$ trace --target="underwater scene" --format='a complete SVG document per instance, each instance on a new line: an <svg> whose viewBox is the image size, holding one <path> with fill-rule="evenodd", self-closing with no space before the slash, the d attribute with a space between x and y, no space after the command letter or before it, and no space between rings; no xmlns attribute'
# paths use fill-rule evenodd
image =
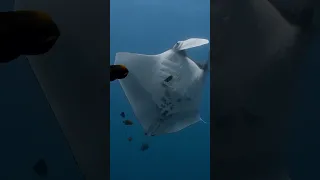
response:
<svg viewBox="0 0 320 180"><path fill-rule="evenodd" d="M196 179L233 180L294 180L319 179L319 94L319 22L320 3L313 0L296 0L292 1L274 0L213 0L187 1L105 0L82 1L78 0L5 0L0 3L0 84L0 110L1 118L0 135L1 147L0 180L28 179L33 180L100 180L105 179L118 180L135 179L172 180L177 179L192 180Z"/></svg>
<svg viewBox="0 0 320 180"><path fill-rule="evenodd" d="M201 92L199 110L201 120L179 131L171 133L164 133L153 136L149 136L145 135L144 122L140 123L119 82L114 82L110 83L110 180L145 179L161 180L165 179L170 180L180 179L191 180L199 179L206 180L210 179L210 74L206 74L204 85L200 85L196 88ZM195 1L189 0L185 1L181 0L173 1L153 1L137 0L133 1L123 0L110 0L110 64L115 64L116 53L123 52L151 55L157 55L171 49L179 41L183 41L192 38L210 39L210 0ZM196 62L203 63L208 62L210 45L206 45L186 50L187 56ZM147 66L147 64L138 64L142 57L131 60L136 62L141 69L146 77L145 81L150 81L152 87L152 69L147 70L143 70L143 66ZM139 73L132 68L132 73L129 68L129 75L124 79L129 81L130 74ZM138 98L148 99L148 94L141 94ZM121 54L117 54L117 58L121 61ZM140 82L136 81L134 83L137 87ZM149 107L141 107L148 111ZM155 103L150 103L150 106L155 106ZM167 82L171 79L168 74ZM129 62L131 57L123 57L128 59ZM142 113L149 114L141 109ZM126 82L122 82L125 87L127 82ZM180 113L188 114L188 111ZM145 82L141 82L142 86Z"/></svg>

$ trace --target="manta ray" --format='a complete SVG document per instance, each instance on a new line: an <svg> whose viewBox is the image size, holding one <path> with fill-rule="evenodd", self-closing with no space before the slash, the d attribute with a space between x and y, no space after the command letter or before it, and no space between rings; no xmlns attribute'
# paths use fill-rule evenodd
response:
<svg viewBox="0 0 320 180"><path fill-rule="evenodd" d="M184 41L179 41L170 49L158 55L149 55L130 53L116 53L115 64L121 64L127 67L130 71L129 75L124 79L119 80L122 88L133 109L136 116L143 128L146 134L151 136L167 133L177 132L201 120L199 112L201 97L204 85L204 80L209 69L208 61L204 64L193 61L186 54L185 50L210 43L207 39L191 38Z"/></svg>
<svg viewBox="0 0 320 180"><path fill-rule="evenodd" d="M249 180L266 179L278 179L283 180L288 175L281 153L287 150L286 145L289 128L288 124L289 120L288 116L290 89L295 70L303 59L304 51L309 44L309 35L312 28L302 28L311 25L318 26L319 6L316 1L308 0L296 0L292 1L278 0L212 0L211 5L212 48L211 59L211 87L212 107L211 116L214 120L212 130L212 154L213 178L218 180L241 179ZM109 81L109 74L106 70L109 66L109 56L105 53L105 49L109 48L108 27L107 27L109 7L107 0L96 0L81 2L77 0L15 0L15 10L29 9L47 12L57 24L61 32L61 37L51 51L45 55L28 57L31 66L47 98L69 144L76 161L87 180L109 179L109 159L108 154L109 134L105 129L109 128L107 108L109 95L107 90L103 89L105 83ZM148 132L161 134L167 131L156 128ZM149 94L155 104L159 105L160 100ZM157 76L156 80L167 78L170 84L170 76ZM302 23L301 19L308 20L309 24ZM314 11L314 18L310 10L310 6ZM150 126L146 125L144 129L148 131ZM90 17L86 12L90 12ZM178 91L183 92L183 88Z"/></svg>

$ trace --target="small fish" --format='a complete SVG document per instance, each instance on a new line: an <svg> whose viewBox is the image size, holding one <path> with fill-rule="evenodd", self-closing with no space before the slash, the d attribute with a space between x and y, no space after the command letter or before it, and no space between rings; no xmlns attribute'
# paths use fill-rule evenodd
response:
<svg viewBox="0 0 320 180"><path fill-rule="evenodd" d="M133 125L133 122L130 120L125 120L122 122L126 125Z"/></svg>
<svg viewBox="0 0 320 180"><path fill-rule="evenodd" d="M113 81L119 79L123 79L127 76L129 72L127 68L123 65L110 65L110 81Z"/></svg>
<svg viewBox="0 0 320 180"><path fill-rule="evenodd" d="M120 115L122 118L125 118L125 113L123 112L121 112Z"/></svg>
<svg viewBox="0 0 320 180"><path fill-rule="evenodd" d="M149 150L149 145L147 143L143 143L141 146L140 150L143 151L147 150L148 148Z"/></svg>
<svg viewBox="0 0 320 180"><path fill-rule="evenodd" d="M134 139L132 137L128 137L128 141L130 142Z"/></svg>

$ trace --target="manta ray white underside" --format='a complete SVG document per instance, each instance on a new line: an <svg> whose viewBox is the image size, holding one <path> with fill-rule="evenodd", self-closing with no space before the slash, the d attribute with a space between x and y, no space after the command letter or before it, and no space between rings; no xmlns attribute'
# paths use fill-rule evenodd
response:
<svg viewBox="0 0 320 180"><path fill-rule="evenodd" d="M201 69L206 66L195 62L186 56L185 50L191 48L210 43L205 39L192 38L187 40L177 42L172 49L157 55L148 55L129 53L116 53L115 64L121 64L126 66L129 70L129 74L125 79L119 80L122 88L131 105L134 112L137 118L147 135L155 135L176 132L185 128L201 120L199 112L199 108L201 99L201 94L204 84L204 79L207 74L208 68Z"/></svg>

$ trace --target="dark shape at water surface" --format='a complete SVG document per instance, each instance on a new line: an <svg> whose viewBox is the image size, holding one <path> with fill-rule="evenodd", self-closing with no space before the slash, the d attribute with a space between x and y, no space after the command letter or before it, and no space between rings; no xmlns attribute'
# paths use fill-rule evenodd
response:
<svg viewBox="0 0 320 180"><path fill-rule="evenodd" d="M46 162L44 161L46 160L40 159L33 167L34 170L40 177L45 178L47 177L47 171L48 171Z"/></svg>
<svg viewBox="0 0 320 180"><path fill-rule="evenodd" d="M128 137L128 141L130 142L134 139L132 137Z"/></svg>
<svg viewBox="0 0 320 180"><path fill-rule="evenodd" d="M140 150L143 151L147 150L148 148L149 150L149 145L147 143L143 143L141 146Z"/></svg>
<svg viewBox="0 0 320 180"><path fill-rule="evenodd" d="M125 113L123 112L121 112L120 115L122 118L125 118Z"/></svg>
<svg viewBox="0 0 320 180"><path fill-rule="evenodd" d="M133 122L130 120L125 120L122 122L126 125L133 125Z"/></svg>

